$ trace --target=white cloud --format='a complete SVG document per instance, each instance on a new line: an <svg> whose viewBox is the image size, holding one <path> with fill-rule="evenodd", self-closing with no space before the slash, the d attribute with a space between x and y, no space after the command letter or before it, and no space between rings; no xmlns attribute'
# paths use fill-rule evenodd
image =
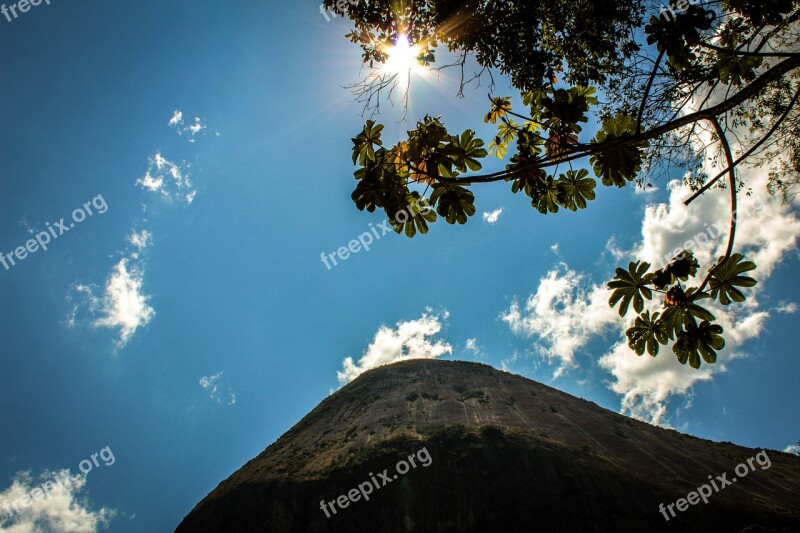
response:
<svg viewBox="0 0 800 533"><path fill-rule="evenodd" d="M556 269L550 271L540 281L536 293L530 295L524 304L514 301L511 306L501 317L516 334L533 339L536 352L550 362L558 364L554 376L558 377L575 365L575 354L587 344L592 336L601 333L612 324L619 322L619 316L608 305L608 291L601 285L590 286L583 276L572 270L562 262Z"/></svg>
<svg viewBox="0 0 800 533"><path fill-rule="evenodd" d="M770 314L760 309L758 295L777 264L789 253L795 250L800 224L792 206L787 206L767 193L768 169L741 167L739 171L751 194L738 193L738 222L734 250L742 253L759 266L754 274L760 284L748 293L748 302L725 308L716 304L708 306L725 329L726 347L720 352L717 364L704 366L696 370L678 364L671 352L671 347L663 348L655 360L647 356L637 357L626 346L622 333L631 321L619 328L620 340L600 361L600 365L616 377L610 388L622 396L622 411L655 423L665 424L668 399L673 396L689 394L694 383L713 379L714 374L725 371L730 360L747 356L742 349L743 343L760 335ZM729 192L713 188L687 206L683 202L694 193L678 179L668 183L669 198L667 202L647 205L642 225L642 240L625 253L616 246L613 240L608 243L608 250L619 260L640 258L660 268L684 248L691 249L700 262L702 275L726 250L731 217ZM717 160L707 159L704 170L710 175L716 175L720 169ZM701 130L706 138L701 142L713 146L710 130ZM734 153L742 150L730 138ZM738 131L739 138L747 138L747 131ZM791 305L782 309L790 311Z"/></svg>
<svg viewBox="0 0 800 533"><path fill-rule="evenodd" d="M187 127L192 136L193 136L202 131L206 129L207 127L199 117L195 117L195 123Z"/></svg>
<svg viewBox="0 0 800 533"><path fill-rule="evenodd" d="M153 177L148 169L145 175L137 181L137 185L152 192L157 192L161 190L164 186L164 182L163 177Z"/></svg>
<svg viewBox="0 0 800 533"><path fill-rule="evenodd" d="M477 339L473 338L468 338L465 345L464 351L472 353L476 358L481 358L483 354L481 349L477 342Z"/></svg>
<svg viewBox="0 0 800 533"><path fill-rule="evenodd" d="M800 445L794 444L796 445L790 445L786 447L783 451L786 453L792 453L790 454L800 455Z"/></svg>
<svg viewBox="0 0 800 533"><path fill-rule="evenodd" d="M343 370L336 373L340 384L345 385L367 370L380 366L403 360L414 359L434 359L447 354L452 354L453 347L445 341L435 339L442 329L442 320L446 320L449 314L446 310L441 315L433 314L429 308L418 320L404 321L398 322L394 329L381 325L373 340L356 364L351 356L343 360Z"/></svg>
<svg viewBox="0 0 800 533"><path fill-rule="evenodd" d="M26 217L22 217L18 222L18 226L25 228L25 229L29 235L33 235L36 231L33 226L29 224Z"/></svg>
<svg viewBox="0 0 800 533"><path fill-rule="evenodd" d="M618 262L630 255L629 251L622 250L616 241L616 239L613 235L606 243L604 252L608 253Z"/></svg>
<svg viewBox="0 0 800 533"><path fill-rule="evenodd" d="M180 110L176 110L168 123L169 126L176 126L182 123L183 123L183 114Z"/></svg>
<svg viewBox="0 0 800 533"><path fill-rule="evenodd" d="M128 270L127 262L124 258L115 267L106 284L105 293L100 302L99 309L101 316L95 323L98 327L120 328L120 342L123 346L139 327L145 327L156 313L148 304L150 297L142 294L143 276L144 272L136 269Z"/></svg>
<svg viewBox="0 0 800 533"><path fill-rule="evenodd" d="M647 357L638 358L621 342L602 358L600 364L616 378L611 389L622 395L622 411L655 423L665 423L667 401L671 396L686 394L695 382L712 380L714 374L725 371L727 362L746 355L741 344L760 335L769 314L759 308L758 295L777 264L795 248L797 236L800 232L800 222L792 211L766 192L767 173L761 169L747 169L745 180L754 193L750 196L739 194L738 223L735 248L757 264L759 269L752 274L759 280L759 285L748 293L748 302L727 307L708 305L725 330L726 346L715 365L705 365L698 371L678 364L671 352L671 347L663 348L657 360ZM668 203L647 206L643 220L642 239L630 253L630 258L643 258L659 268L679 249L688 248L693 250L704 272L726 249L730 219L729 197L727 191L711 190L687 207L683 203L693 192L675 180L668 185L670 193Z"/></svg>
<svg viewBox="0 0 800 533"><path fill-rule="evenodd" d="M134 246L137 250L141 250L149 246L152 242L152 235L148 230L143 230L139 232L133 232L129 235L128 240L130 244Z"/></svg>
<svg viewBox="0 0 800 533"><path fill-rule="evenodd" d="M660 267L684 247L692 248L702 265L707 265L725 252L730 222L730 210L728 196L724 191L713 190L700 197L687 207L682 202L692 194L692 190L675 180L668 185L670 192L668 203L651 205L646 208L642 232L643 240L631 254ZM800 231L800 222L791 210L766 192L767 173L762 169L749 169L745 179L754 192L751 196L739 195L738 221L735 247L759 265L758 275L767 278L786 253L795 248L797 236Z"/></svg>
<svg viewBox="0 0 800 533"><path fill-rule="evenodd" d="M523 306L516 302L501 317L515 334L534 339L535 352L548 361L558 365L553 377L558 377L577 366L575 354L596 336L611 334L619 339L599 361L600 367L608 371L616 379L609 387L622 396L622 412L655 424L666 425L666 412L668 399L675 394L689 394L694 383L710 380L714 374L726 370L726 362L742 356L739 348L745 341L759 336L769 315L744 306L723 309L716 306L713 311L725 329L728 345L715 365L704 365L699 371L680 364L674 356L670 346L662 347L658 357L638 356L628 347L623 335L634 316L623 319L608 304L609 292L603 284L588 284L583 276L563 264L541 279L538 289Z"/></svg>
<svg viewBox="0 0 800 533"><path fill-rule="evenodd" d="M144 271L138 267L129 265L130 258L123 258L114 267L105 284L102 295L97 295L97 287L90 285L76 285L73 289L75 293L84 297L87 303L88 312L92 317L91 326L119 329L118 347L124 347L138 328L146 326L155 315L155 311L149 304L150 297L142 293ZM72 328L78 323L77 315L82 305L76 304L67 320L67 325Z"/></svg>
<svg viewBox="0 0 800 533"><path fill-rule="evenodd" d="M129 247L127 255L115 265L102 288L94 284L75 284L68 296L68 301L72 302L74 296L82 300L74 304L64 324L71 329L83 321L79 316L86 309L89 323L94 327L119 329L118 347L123 347L138 329L147 325L155 315L155 310L149 305L150 297L142 293L144 277L144 268L139 262L140 252L152 244L152 234L146 229L132 231L126 238ZM136 180L136 186L141 187L144 191L157 194L168 201L183 202L188 205L192 204L198 194L190 179L189 165L174 163L158 152L150 160L145 175ZM182 111L176 110L168 122L168 126L177 128L182 135L184 130L193 136L207 129L198 117L193 124L185 126ZM147 211L147 205L143 204L143 210Z"/></svg>
<svg viewBox="0 0 800 533"><path fill-rule="evenodd" d="M775 311L782 314L793 314L797 313L798 309L798 305L793 302L781 302Z"/></svg>
<svg viewBox="0 0 800 533"><path fill-rule="evenodd" d="M161 153L157 153L150 159L149 166L144 176L136 180L136 185L149 192L157 193L167 200L182 200L191 205L196 193L190 178L188 165L179 165L163 157Z"/></svg>
<svg viewBox="0 0 800 533"><path fill-rule="evenodd" d="M748 302L727 307L714 304L708 305L724 328L727 345L719 354L717 363L697 370L681 365L673 355L671 346L662 347L658 357L638 356L627 347L624 336L634 317L632 311L624 321L607 304L609 294L604 284L588 285L584 276L562 264L540 281L539 289L524 304L514 303L502 317L515 333L535 339L534 350L546 359L559 364L555 375L559 376L576 365L575 354L596 335L609 335L618 340L600 360L599 365L614 377L609 388L621 395L622 412L656 424L667 425L667 408L671 398L691 393L693 384L713 379L714 374L726 371L731 361L747 355L741 345L761 334L770 314L759 306L758 296L775 267L788 254L795 250L800 223L794 212L766 193L766 171L747 169L746 182L753 192L752 196L740 195L738 228L735 248L757 263L758 269L754 274L760 284L748 293ZM650 205L646 208L642 226L642 239L625 252L611 239L606 248L621 264L641 257L659 268L678 251L687 246L694 251L704 271L726 250L729 210L727 191L712 190L687 207L682 202L693 193L678 181L669 183L669 198L666 203ZM782 302L776 312L796 312L796 305Z"/></svg>
<svg viewBox="0 0 800 533"><path fill-rule="evenodd" d="M515 350L511 357L501 360L500 365L500 369L506 372L515 372L515 365L517 364L521 357L518 351Z"/></svg>
<svg viewBox="0 0 800 533"><path fill-rule="evenodd" d="M673 355L670 347L662 347L657 357L653 358L648 355L638 356L630 350L625 341L620 341L612 347L611 351L601 358L599 364L616 378L609 388L621 396L621 413L655 424L669 427L667 420L667 405L670 397L679 394L688 394L697 382L711 380L714 373L725 371L724 363L718 362L716 366L704 365L697 371L687 365L681 365Z"/></svg>
<svg viewBox="0 0 800 533"><path fill-rule="evenodd" d="M203 377L199 380L199 385L210 393L210 398L216 402L221 404L234 405L236 402L236 396L228 386L220 382L224 372L221 371L211 376Z"/></svg>
<svg viewBox="0 0 800 533"><path fill-rule="evenodd" d="M0 505L8 504L12 511L11 515L5 507L0 507L0 533L94 533L106 527L115 514L114 510L104 508L94 511L85 496L86 475L69 476L69 469L56 472L44 472L37 481L33 479L30 472L17 473L10 487L0 493ZM30 503L27 507L22 503Z"/></svg>
<svg viewBox="0 0 800 533"><path fill-rule="evenodd" d="M492 225L496 224L502 214L504 210L503 208L499 208L495 210L490 212L483 212L483 218L488 224Z"/></svg>
<svg viewBox="0 0 800 533"><path fill-rule="evenodd" d="M208 128L204 119L197 117L194 118L194 122L186 123L183 118L183 114L181 110L176 110L169 121L168 126L173 127L180 136L187 135L190 143L195 143L195 138L194 137L201 133L204 134Z"/></svg>
<svg viewBox="0 0 800 533"><path fill-rule="evenodd" d="M642 186L634 185L634 193L638 195L647 195L657 193L659 189L649 184Z"/></svg>

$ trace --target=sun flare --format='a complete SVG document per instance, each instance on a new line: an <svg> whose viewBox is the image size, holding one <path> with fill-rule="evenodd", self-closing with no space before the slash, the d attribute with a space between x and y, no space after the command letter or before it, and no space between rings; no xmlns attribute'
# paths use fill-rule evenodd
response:
<svg viewBox="0 0 800 533"><path fill-rule="evenodd" d="M416 45L411 45L406 35L399 35L394 45L388 47L385 51L387 59L383 66L382 70L388 74L403 74L409 72L422 72L423 68L417 60L421 52L420 47Z"/></svg>

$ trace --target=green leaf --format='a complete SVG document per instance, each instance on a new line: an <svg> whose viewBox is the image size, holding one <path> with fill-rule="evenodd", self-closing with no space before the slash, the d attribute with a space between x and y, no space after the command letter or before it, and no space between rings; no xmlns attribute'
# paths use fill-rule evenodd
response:
<svg viewBox="0 0 800 533"><path fill-rule="evenodd" d="M489 145L489 154L493 155L499 159L503 159L506 155L508 151L507 143L503 143L501 136L496 136L493 141Z"/></svg>
<svg viewBox="0 0 800 533"><path fill-rule="evenodd" d="M357 185L351 197L359 210L373 212L379 207L384 207L384 200L390 192L390 188L387 184L387 180L384 177L382 168L378 164L370 163L365 167L356 172Z"/></svg>
<svg viewBox="0 0 800 533"><path fill-rule="evenodd" d="M759 68L763 63L763 58L739 56L728 53L719 53L716 68L718 72L720 81L726 84L730 84L738 87L755 79L756 75L755 69Z"/></svg>
<svg viewBox="0 0 800 533"><path fill-rule="evenodd" d="M635 135L636 127L636 121L633 117L620 112L616 117L608 118L603 121L602 128L591 142L592 144L613 143L592 155L590 161L597 176L602 178L602 183L607 186L615 185L622 188L629 181L634 180L641 169L643 158L643 149L649 145L646 141L634 142L614 141Z"/></svg>
<svg viewBox="0 0 800 533"><path fill-rule="evenodd" d="M687 303L685 307L688 313L694 317L703 321L714 321L715 317L710 311L703 307L694 303Z"/></svg>
<svg viewBox="0 0 800 533"><path fill-rule="evenodd" d="M645 32L648 36L647 43L652 44L657 43L657 49L667 54L669 66L677 72L692 67L697 57L691 48L700 43L700 32L710 29L716 15L712 10L696 5L690 5L682 9L677 9L670 12L664 10L661 14L652 16L649 23L645 27Z"/></svg>
<svg viewBox="0 0 800 533"><path fill-rule="evenodd" d="M541 89L535 89L531 91L526 91L522 93L522 97L523 105L531 107L529 106L541 107L543 102L553 91L548 88Z"/></svg>
<svg viewBox="0 0 800 533"><path fill-rule="evenodd" d="M756 280L750 277L740 275L756 269L756 264L750 261L744 261L744 256L738 253L734 253L726 260L720 259L720 263L714 268L710 279L709 286L711 297L716 298L722 305L728 305L732 302L743 302L746 298L739 288L749 288L753 287L757 284Z"/></svg>
<svg viewBox="0 0 800 533"><path fill-rule="evenodd" d="M390 222L394 230L398 234L402 232L410 238L415 236L417 232L423 234L427 234L429 230L428 223L432 223L437 220L437 216L436 212L433 208L426 200L422 199L419 193L416 191L406 196L406 201L407 205L401 210L396 212L390 218Z"/></svg>
<svg viewBox="0 0 800 533"><path fill-rule="evenodd" d="M557 182L551 177L547 177L540 187L532 190L531 194L532 200L531 204L542 214L555 213L559 210L561 191Z"/></svg>
<svg viewBox="0 0 800 533"><path fill-rule="evenodd" d="M682 281L687 281L689 277L694 277L698 270L699 264L691 251L685 250L681 254L673 260L668 267L675 278Z"/></svg>
<svg viewBox="0 0 800 533"><path fill-rule="evenodd" d="M610 307L615 307L617 303L621 301L619 312L620 316L625 316L629 308L631 302L633 302L634 310L638 313L642 313L644 306L644 298L652 300L652 290L647 286L652 284L652 274L647 273L650 267L650 263L637 261L636 263L630 261L628 271L621 268L616 268L616 275L615 279L608 283L608 288L614 290L609 300Z"/></svg>
<svg viewBox="0 0 800 533"><path fill-rule="evenodd" d="M357 137L352 139L354 145L352 158L354 165L357 161L359 165L364 166L367 162L376 161L374 146L382 146L381 133L384 128L383 124L376 124L373 120L368 120L362 132L357 135Z"/></svg>
<svg viewBox="0 0 800 533"><path fill-rule="evenodd" d="M490 122L494 124L501 118L508 114L512 110L511 97L496 97L491 99L491 103L492 105L489 113L485 116L484 120L485 124Z"/></svg>
<svg viewBox="0 0 800 533"><path fill-rule="evenodd" d="M437 212L450 224L465 224L469 216L473 216L476 211L474 204L474 196L472 192L463 187L455 185L437 186L431 196L431 203L437 204Z"/></svg>
<svg viewBox="0 0 800 533"><path fill-rule="evenodd" d="M734 10L748 17L754 26L758 27L764 24L775 26L780 24L784 19L783 15L791 13L794 8L794 4L792 0L725 0L723 5L727 9Z"/></svg>
<svg viewBox="0 0 800 533"><path fill-rule="evenodd" d="M679 333L683 330L685 322L691 319L691 315L685 307L668 307L661 317L664 329L670 339L675 339Z"/></svg>
<svg viewBox="0 0 800 533"><path fill-rule="evenodd" d="M592 87L583 87L577 86L569 89L559 89L553 92L551 97L544 98L540 102L542 109L540 117L543 121L543 128L551 130L558 130L563 132L580 133L582 129L579 123L588 121L587 113L593 105L598 104L598 99L592 96L597 91Z"/></svg>
<svg viewBox="0 0 800 533"><path fill-rule="evenodd" d="M559 188L561 203L568 209L572 211L579 209L585 209L587 206L587 201L595 200L595 194L596 180L592 178L588 177L588 171L581 168L578 172L571 170L566 173L561 175L557 183Z"/></svg>
<svg viewBox="0 0 800 533"><path fill-rule="evenodd" d="M527 195L532 198L538 195L538 192L546 187L547 174L543 169L532 167L516 173L512 185L512 192L516 194L521 190ZM509 165L510 169L515 167Z"/></svg>
<svg viewBox="0 0 800 533"><path fill-rule="evenodd" d="M407 157L409 160L418 162L441 150L446 145L443 143L451 141L451 137L446 128L438 118L433 118L427 115L422 120L418 122L416 129L409 131Z"/></svg>
<svg viewBox="0 0 800 533"><path fill-rule="evenodd" d="M647 311L636 318L634 326L630 328L626 331L629 345L640 357L647 348L648 354L654 357L658 354L660 345L666 345L669 339L663 321L659 321L659 312L653 314L652 319L649 311Z"/></svg>
<svg viewBox="0 0 800 533"><path fill-rule="evenodd" d="M673 284L678 280L682 281L686 281L691 277L695 276L699 268L699 264L691 251L685 249L677 256L663 269L656 271L654 281L656 288L663 290L667 287Z"/></svg>
<svg viewBox="0 0 800 533"><path fill-rule="evenodd" d="M451 142L447 149L447 152L452 160L456 168L462 172L466 172L468 167L470 171L477 171L481 169L481 163L476 159L484 158L488 155L487 151L483 148L484 142L480 139L475 139L475 132L471 130L465 130L460 137L456 136L451 138Z"/></svg>
<svg viewBox="0 0 800 533"><path fill-rule="evenodd" d="M697 319L707 321L711 321L715 320L715 316L705 308L694 302L710 297L705 293L695 296L696 288L690 288L685 293L681 304L676 306L668 306L666 310L662 315L662 320L666 331L670 339L674 339L690 324L694 324Z"/></svg>
<svg viewBox="0 0 800 533"><path fill-rule="evenodd" d="M498 134L489 146L489 153L495 155L498 159L502 159L506 155L508 148L508 144L517 138L517 132L519 129L519 125L509 118L503 118L502 123L498 127Z"/></svg>
<svg viewBox="0 0 800 533"><path fill-rule="evenodd" d="M717 351L725 347L725 342L721 335L723 330L722 326L705 321L701 322L699 326L692 321L686 325L686 330L679 333L673 348L674 353L681 364L689 363L693 368L697 369L701 367L700 357L708 364L714 364L717 359Z"/></svg>

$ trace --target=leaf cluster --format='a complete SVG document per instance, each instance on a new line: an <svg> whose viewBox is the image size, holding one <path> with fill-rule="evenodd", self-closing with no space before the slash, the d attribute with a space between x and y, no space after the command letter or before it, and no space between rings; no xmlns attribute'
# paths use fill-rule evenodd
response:
<svg viewBox="0 0 800 533"><path fill-rule="evenodd" d="M648 44L656 44L658 51L666 53L670 65L674 70L679 71L691 67L697 58L692 48L701 41L701 32L711 29L713 21L717 15L710 9L695 5L690 5L685 11L676 13L672 17L667 17L660 14L652 16L649 23L645 27Z"/></svg>
<svg viewBox="0 0 800 533"><path fill-rule="evenodd" d="M684 289L680 281L688 281L696 276L699 266L691 251L685 250L664 268L651 272L651 265L646 262L631 262L627 269L617 268L615 279L608 283L608 288L613 291L609 300L610 307L619 306L619 315L625 317L631 307L638 315L626 333L630 348L641 356L645 351L654 358L658 353L660 347L673 342L672 350L679 362L697 369L701 367L701 359L708 364L716 363L717 352L724 347L723 327L715 323L716 318L711 311L699 302L709 299L726 306L734 302L744 302L745 296L741 289L756 286L756 280L743 274L755 269L756 265L737 253L721 258L710 270L706 281L698 287ZM645 310L645 302L653 300L656 293L665 294L661 310L651 313L651 309ZM675 283L668 291L663 290Z"/></svg>
<svg viewBox="0 0 800 533"><path fill-rule="evenodd" d="M455 180L461 173L481 170L481 160L488 155L482 140L476 138L473 130L467 130L458 135L451 135L438 118L427 117L408 133L408 139L389 149L384 148L381 136L383 126L369 119L362 131L353 139L353 161L360 166L355 173L357 184L352 197L358 209L373 212L378 208L383 208L398 233L404 230L407 236L412 237L418 232L427 233L429 223L435 222L438 214L451 224L464 224L475 212L473 193L464 187L457 185ZM428 185L426 190L433 190L427 199L419 192L410 188L416 184ZM426 205L426 209L419 208L419 204Z"/></svg>
<svg viewBox="0 0 800 533"><path fill-rule="evenodd" d="M352 198L359 210L383 209L398 233L424 234L440 216L449 224L464 224L476 214L474 184L506 181L514 194L522 193L538 213L545 214L585 209L596 198L597 184L620 188L634 181L641 183L659 161L686 163L693 171L713 156L710 152L739 131L781 136L762 147L766 157L785 149L784 167L770 174L770 187L785 194L800 181L800 147L796 134L800 119L792 109L800 93L796 50L799 39L800 0L732 0L688 6L669 17L654 15L644 27L648 47L632 36L641 28L644 2L639 0L458 0L412 0L402 3L379 0L351 3L346 11L356 28L347 36L362 47L364 62L371 65L384 62L386 45L404 33L420 50L420 63L433 65L437 45L460 54L462 69L465 56L472 53L480 66L508 75L521 96L521 109L513 97L490 94L484 121L497 129L487 146L472 129L450 133L440 118L426 117L393 146L383 146L382 125L369 120L353 140L356 186ZM610 302L624 317L632 308L637 315L626 334L632 350L656 356L661 346L669 345L680 362L695 367L713 363L724 345L723 330L707 305L741 303L755 280L747 275L756 265L731 251L736 227L732 226L728 252L697 281L700 264L688 249L658 270L640 260L616 271ZM506 161L503 171L476 176L489 154ZM703 136L706 120L726 128L709 143ZM684 178L696 191L710 178L701 171ZM794 66L770 77L769 71L793 62ZM781 128L773 128L777 116L787 118ZM600 103L596 86L611 102ZM588 169L572 164L588 159ZM710 97L724 94L722 105ZM640 44L650 52L637 55ZM336 0L324 1L336 11ZM431 209L413 208L421 202Z"/></svg>

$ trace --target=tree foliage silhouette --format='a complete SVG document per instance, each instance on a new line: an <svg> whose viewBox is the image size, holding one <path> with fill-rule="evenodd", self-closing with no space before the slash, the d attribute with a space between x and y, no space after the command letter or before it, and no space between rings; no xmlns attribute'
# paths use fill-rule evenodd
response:
<svg viewBox="0 0 800 533"><path fill-rule="evenodd" d="M512 97L490 94L485 122L497 125L497 134L487 146L472 130L451 134L441 117L424 116L396 145L383 146L382 126L371 119L353 140L356 186L352 196L359 210L383 209L398 233L425 234L439 216L451 224L465 224L475 213L473 187L485 183L508 181L512 193L527 195L534 209L544 215L587 208L599 183L606 187L645 186L655 174L677 166L689 171L683 180L695 193L685 201L687 205L712 188L729 190L731 215L727 252L703 270L691 250L682 251L666 265L656 267L639 260L617 270L609 303L624 317L631 309L638 315L626 336L635 353L656 356L660 347L672 343L676 359L695 368L716 362L716 353L725 346L723 330L703 301L714 300L724 306L743 302L756 280L747 275L757 267L734 249L737 220L737 195L748 187L737 172L744 163L767 165L771 171L768 190L789 202L800 183L800 115L797 105L800 94L800 0L727 0L707 2L681 0L669 9L641 0L428 0L352 2L325 1L328 7L350 18L355 27L347 37L361 46L363 63L374 68L386 60L386 46L405 36L418 48L420 65L461 69L461 87L488 76L493 90L495 72L509 77L525 109L515 110ZM358 88L368 110L376 111L382 91L396 87L397 74L370 78ZM503 159L512 152L503 171L481 174L482 160L491 155ZM416 210L402 223L395 219L400 211L425 200L434 210ZM436 51L441 44L457 59L451 64L436 66ZM480 69L472 78L466 78L465 69L471 56ZM711 177L704 170L710 161L723 170ZM659 311L644 308L657 297L663 298ZM593 172L572 165L583 160ZM589 124L598 124L594 132L583 130Z"/></svg>

